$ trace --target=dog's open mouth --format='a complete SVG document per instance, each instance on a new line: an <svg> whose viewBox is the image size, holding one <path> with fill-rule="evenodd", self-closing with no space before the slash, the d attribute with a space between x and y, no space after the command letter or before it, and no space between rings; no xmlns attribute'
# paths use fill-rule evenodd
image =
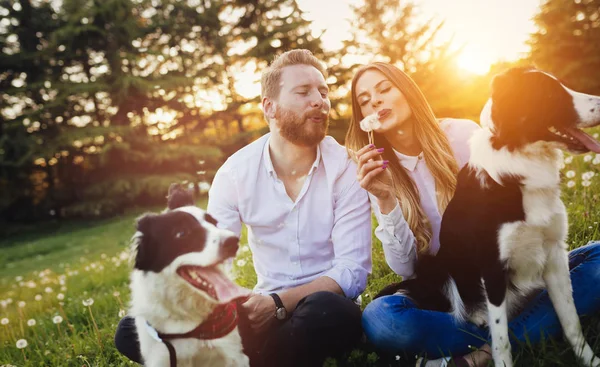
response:
<svg viewBox="0 0 600 367"><path fill-rule="evenodd" d="M216 300L220 303L227 303L237 299L247 297L251 292L247 289L239 286L232 281L216 266L208 267L204 267L189 265L183 265L177 269L177 274L180 276L192 286L197 289L204 292L208 295Z"/></svg>
<svg viewBox="0 0 600 367"><path fill-rule="evenodd" d="M566 144L569 149L580 152L586 152L591 151L596 153L600 153L600 143L591 136L577 128L570 127L558 129L554 127L548 129L553 136L555 140Z"/></svg>

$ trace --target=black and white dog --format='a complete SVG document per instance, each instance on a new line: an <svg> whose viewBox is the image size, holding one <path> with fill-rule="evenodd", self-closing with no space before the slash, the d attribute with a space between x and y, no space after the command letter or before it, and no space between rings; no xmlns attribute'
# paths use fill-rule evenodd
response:
<svg viewBox="0 0 600 367"><path fill-rule="evenodd" d="M586 366L600 366L600 362L584 339L572 295L566 240L568 229L566 209L560 198L560 168L565 150L575 153L600 152L600 144L580 129L600 125L600 97L578 93L567 88L553 76L532 68L513 68L497 76L493 79L491 96L481 113L482 128L470 139L471 155L469 163L459 173L456 191L443 216L440 237L441 246L437 256L422 256L417 263L416 278L398 284L399 292L408 296L421 308L449 312L457 319L471 321L479 325L489 325L492 338L493 358L496 366L513 366L507 324L536 290L546 287L566 336L576 354Z"/></svg>
<svg viewBox="0 0 600 367"><path fill-rule="evenodd" d="M242 343L237 328L237 312L234 300L248 296L249 291L236 285L226 274L223 262L236 255L239 240L232 232L216 228L216 220L194 205L191 193L177 185L172 185L169 191L169 209L161 214L147 214L138 219L137 231L132 240L134 264L130 284L132 297L130 315L134 316L142 356L146 366L249 366L249 360L242 350Z"/></svg>

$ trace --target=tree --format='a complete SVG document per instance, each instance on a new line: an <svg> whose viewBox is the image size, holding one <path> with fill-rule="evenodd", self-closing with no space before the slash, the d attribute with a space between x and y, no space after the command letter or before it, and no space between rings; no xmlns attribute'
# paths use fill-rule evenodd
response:
<svg viewBox="0 0 600 367"><path fill-rule="evenodd" d="M11 53L0 56L0 84L11 87L0 91L0 153L1 185L12 189L0 201L0 212L14 220L56 215L76 216L111 215L131 205L162 203L169 183L176 180L195 180L197 171L208 180L223 156L257 133L244 131L258 114L256 97L245 98L236 90L236 70L247 65L263 67L280 50L303 46L320 53L320 41L313 37L294 0L277 1L119 0L65 0L59 3L22 0L17 4L0 0L0 12L8 17L0 29L0 43ZM15 215L14 207L20 207L23 214Z"/></svg>
<svg viewBox="0 0 600 367"><path fill-rule="evenodd" d="M548 0L541 7L541 11L533 18L538 28L529 41L531 48L530 58L540 68L552 73L563 80L572 88L585 93L600 94L600 53L598 49L600 42L600 0Z"/></svg>

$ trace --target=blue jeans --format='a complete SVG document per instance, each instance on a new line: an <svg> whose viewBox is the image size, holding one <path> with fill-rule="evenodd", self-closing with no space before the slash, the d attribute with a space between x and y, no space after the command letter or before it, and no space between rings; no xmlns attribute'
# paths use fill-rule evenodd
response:
<svg viewBox="0 0 600 367"><path fill-rule="evenodd" d="M489 330L469 322L459 323L448 313L418 309L412 301L402 295L391 295L378 298L370 303L363 312L362 323L364 331L370 343L380 350L396 354L403 352L415 355L426 353L429 358L438 358L451 355L463 355L472 351L472 347L480 347L490 340ZM589 315L600 310L600 240L574 250L569 253L569 262L574 301L579 315ZM528 340L532 345L544 338L561 336L562 329L547 291L543 290L531 301L519 315L509 322L509 331L513 347L519 343Z"/></svg>

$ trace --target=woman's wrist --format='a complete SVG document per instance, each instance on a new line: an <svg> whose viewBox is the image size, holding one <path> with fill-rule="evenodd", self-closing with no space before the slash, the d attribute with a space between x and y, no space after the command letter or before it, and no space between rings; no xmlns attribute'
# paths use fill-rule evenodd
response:
<svg viewBox="0 0 600 367"><path fill-rule="evenodd" d="M377 202L380 212L385 215L389 214L395 207L397 203L397 200L395 196L390 193L388 193L388 195L384 197L377 197Z"/></svg>

